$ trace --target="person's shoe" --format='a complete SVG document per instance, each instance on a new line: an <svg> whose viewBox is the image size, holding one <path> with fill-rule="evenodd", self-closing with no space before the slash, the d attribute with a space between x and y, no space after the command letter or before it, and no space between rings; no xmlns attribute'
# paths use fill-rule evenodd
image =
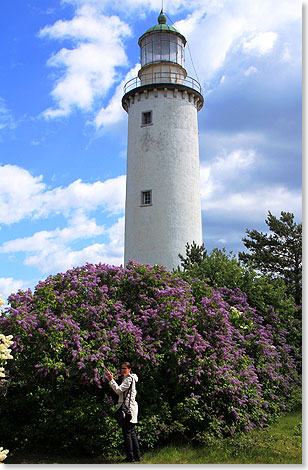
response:
<svg viewBox="0 0 308 470"><path fill-rule="evenodd" d="M121 461L124 463L133 463L134 461L134 459L130 459L126 457L126 458Z"/></svg>

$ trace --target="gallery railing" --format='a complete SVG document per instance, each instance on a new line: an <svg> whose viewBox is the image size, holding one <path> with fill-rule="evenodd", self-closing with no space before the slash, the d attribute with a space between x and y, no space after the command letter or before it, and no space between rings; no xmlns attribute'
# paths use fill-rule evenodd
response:
<svg viewBox="0 0 308 470"><path fill-rule="evenodd" d="M174 83L177 84L184 85L193 89L202 94L202 90L200 85L198 81L193 78L188 76L184 79L183 74L179 74L174 72L154 72L152 73L142 74L142 78L135 77L127 82L124 87L124 94L135 88L145 85L152 84Z"/></svg>

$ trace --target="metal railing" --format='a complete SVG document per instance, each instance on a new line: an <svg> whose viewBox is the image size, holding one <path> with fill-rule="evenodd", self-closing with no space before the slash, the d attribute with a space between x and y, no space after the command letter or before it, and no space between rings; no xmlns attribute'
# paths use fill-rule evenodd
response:
<svg viewBox="0 0 308 470"><path fill-rule="evenodd" d="M191 77L184 78L183 74L179 74L174 72L151 72L153 73L142 74L142 78L135 77L127 82L124 87L124 94L135 88L146 85L153 84L173 83L186 86L191 88L202 94L202 90L200 85L198 81Z"/></svg>

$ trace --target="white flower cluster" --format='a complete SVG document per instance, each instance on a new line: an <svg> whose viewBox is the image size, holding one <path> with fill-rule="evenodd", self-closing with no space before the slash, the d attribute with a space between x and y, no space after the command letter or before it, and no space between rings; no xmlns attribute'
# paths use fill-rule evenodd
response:
<svg viewBox="0 0 308 470"><path fill-rule="evenodd" d="M0 463L2 463L6 458L9 451L8 450L4 450L3 447L0 447Z"/></svg>
<svg viewBox="0 0 308 470"><path fill-rule="evenodd" d="M5 376L4 370L5 370L3 366L5 365L8 359L13 359L13 355L12 357L11 352L10 346L14 343L11 341L13 337L12 335L6 336L2 334L0 334L0 378L6 377Z"/></svg>
<svg viewBox="0 0 308 470"><path fill-rule="evenodd" d="M232 315L232 317L236 319L240 318L241 315L242 317L242 312L235 308L236 307L231 306L230 311L230 312Z"/></svg>
<svg viewBox="0 0 308 470"><path fill-rule="evenodd" d="M8 359L13 359L13 355L12 357L11 352L10 346L14 343L11 341L13 337L12 335L6 336L2 334L0 334L0 379L5 377L5 370L3 366L6 364ZM8 452L9 454L9 450L4 450L3 447L0 447L0 465L7 457ZM0 308L5 302L1 297L0 300Z"/></svg>

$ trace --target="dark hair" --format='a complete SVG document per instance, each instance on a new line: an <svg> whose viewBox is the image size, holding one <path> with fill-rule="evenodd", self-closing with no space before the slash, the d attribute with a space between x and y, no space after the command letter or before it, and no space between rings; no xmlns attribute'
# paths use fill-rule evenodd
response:
<svg viewBox="0 0 308 470"><path fill-rule="evenodd" d="M125 365L128 369L132 369L131 363L126 361L125 361L121 363L121 365Z"/></svg>

